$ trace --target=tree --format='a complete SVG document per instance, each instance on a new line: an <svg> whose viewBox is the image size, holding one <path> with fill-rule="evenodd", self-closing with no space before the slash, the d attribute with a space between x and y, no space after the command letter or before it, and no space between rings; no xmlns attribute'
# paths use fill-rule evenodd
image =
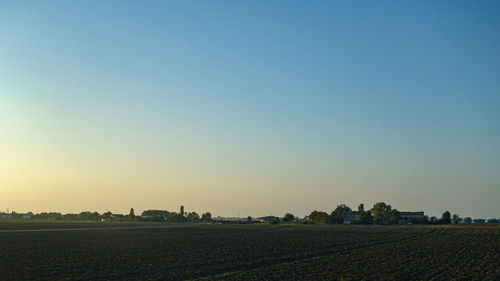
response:
<svg viewBox="0 0 500 281"><path fill-rule="evenodd" d="M199 221L200 217L199 216L196 212L190 212L189 214L188 212L187 219L189 221Z"/></svg>
<svg viewBox="0 0 500 281"><path fill-rule="evenodd" d="M438 221L437 217L433 216L432 215L429 221L430 224L436 224Z"/></svg>
<svg viewBox="0 0 500 281"><path fill-rule="evenodd" d="M391 224L398 224L400 219L400 213L397 209L393 209L391 212L389 219L388 223L389 222Z"/></svg>
<svg viewBox="0 0 500 281"><path fill-rule="evenodd" d="M334 211L330 214L328 221L329 223L342 224L344 221L352 211L351 208L344 204L340 204L342 205L338 205Z"/></svg>
<svg viewBox="0 0 500 281"><path fill-rule="evenodd" d="M449 211L445 211L442 215L442 217L440 221L443 224L450 224L451 222L451 215Z"/></svg>
<svg viewBox="0 0 500 281"><path fill-rule="evenodd" d="M322 212L314 210L311 214L310 213L309 219L315 223L318 223L323 224L328 222L329 217L327 213L326 212Z"/></svg>
<svg viewBox="0 0 500 281"><path fill-rule="evenodd" d="M453 214L452 218L451 220L453 224L460 224L458 223L462 220L461 219L458 214Z"/></svg>
<svg viewBox="0 0 500 281"><path fill-rule="evenodd" d="M135 213L134 208L131 208L130 211L129 215L129 219L132 221L135 220Z"/></svg>
<svg viewBox="0 0 500 281"><path fill-rule="evenodd" d="M279 224L280 220L280 219L276 217L270 221L270 224Z"/></svg>
<svg viewBox="0 0 500 281"><path fill-rule="evenodd" d="M202 218L201 216L202 221L211 221L212 217L211 213L209 212L202 214Z"/></svg>
<svg viewBox="0 0 500 281"><path fill-rule="evenodd" d="M146 210L142 212L142 216L151 217L158 216L167 217L170 213L169 211L165 210Z"/></svg>
<svg viewBox="0 0 500 281"><path fill-rule="evenodd" d="M375 223L381 224L385 224L390 223L394 224L398 223L399 218L400 214L396 209L393 210L391 206L383 202L381 202L374 204L374 205L370 211L372 216Z"/></svg>
<svg viewBox="0 0 500 281"><path fill-rule="evenodd" d="M294 215L290 213L286 213L283 218L283 222L290 222L295 219Z"/></svg>
<svg viewBox="0 0 500 281"><path fill-rule="evenodd" d="M360 212L360 219L358 223L361 224L371 224L373 223L373 219L370 211L362 211L364 212Z"/></svg>
<svg viewBox="0 0 500 281"><path fill-rule="evenodd" d="M358 211L359 213L363 213L364 211L364 205L362 202L358 207Z"/></svg>
<svg viewBox="0 0 500 281"><path fill-rule="evenodd" d="M247 219L247 221L252 221L252 217L250 216L248 216Z"/></svg>
<svg viewBox="0 0 500 281"><path fill-rule="evenodd" d="M102 216L103 219L110 219L112 218L112 214L109 210L108 212L104 213Z"/></svg>
<svg viewBox="0 0 500 281"><path fill-rule="evenodd" d="M186 221L186 218L183 216L174 212L170 213L165 217L166 221L173 222L179 222Z"/></svg>
<svg viewBox="0 0 500 281"><path fill-rule="evenodd" d="M359 216L359 220L353 223L360 224L371 224L373 223L373 219L370 211L365 211L363 202L358 207Z"/></svg>
<svg viewBox="0 0 500 281"><path fill-rule="evenodd" d="M370 211L375 222L381 224L379 223L387 222L389 218L389 215L391 211L391 206L384 203L384 202L380 202L375 204L374 205Z"/></svg>
<svg viewBox="0 0 500 281"><path fill-rule="evenodd" d="M183 217L184 217L185 213L184 212L184 207L182 204L180 207L180 211L179 215Z"/></svg>
<svg viewBox="0 0 500 281"><path fill-rule="evenodd" d="M429 224L430 218L426 215L424 215L423 220L424 225L425 224Z"/></svg>
<svg viewBox="0 0 500 281"><path fill-rule="evenodd" d="M85 211L87 212L82 212L78 215L79 219L88 220L99 220L101 218L99 213L97 212L93 212Z"/></svg>

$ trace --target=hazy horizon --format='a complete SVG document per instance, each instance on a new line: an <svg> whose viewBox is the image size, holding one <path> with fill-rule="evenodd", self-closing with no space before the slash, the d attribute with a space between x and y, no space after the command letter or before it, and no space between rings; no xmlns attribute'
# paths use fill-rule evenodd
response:
<svg viewBox="0 0 500 281"><path fill-rule="evenodd" d="M165 209L176 212L181 204L189 211L210 212L215 216L254 216L294 214L301 217L315 210L330 212L342 202L355 209L363 202L368 209L376 202L385 202L402 211L422 211L439 217L445 210L465 216L489 218L500 215L500 1L336 2L261 1L161 2L108 1L42 1L26 2L8 1L0 3L0 198L0 210L73 212L90 211L126 213L133 207L138 213L145 209Z"/></svg>

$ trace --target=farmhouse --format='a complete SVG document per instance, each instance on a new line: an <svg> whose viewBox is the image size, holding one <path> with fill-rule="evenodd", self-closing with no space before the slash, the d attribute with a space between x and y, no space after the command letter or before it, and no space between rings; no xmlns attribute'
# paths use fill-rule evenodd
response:
<svg viewBox="0 0 500 281"><path fill-rule="evenodd" d="M419 211L417 212L400 212L400 219L399 223L401 224L405 224L415 222L420 222L424 221L424 213L423 211Z"/></svg>
<svg viewBox="0 0 500 281"><path fill-rule="evenodd" d="M259 221L262 223L267 223L281 220L278 218L280 217L272 216L264 216L266 217L262 217L258 218L258 222Z"/></svg>

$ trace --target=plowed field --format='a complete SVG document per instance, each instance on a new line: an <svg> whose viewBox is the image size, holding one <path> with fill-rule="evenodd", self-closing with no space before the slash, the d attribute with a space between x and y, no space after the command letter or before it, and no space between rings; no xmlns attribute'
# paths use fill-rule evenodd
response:
<svg viewBox="0 0 500 281"><path fill-rule="evenodd" d="M500 280L500 228L475 229L385 226L291 226L186 224L108 223L0 223L0 280L221 280Z"/></svg>

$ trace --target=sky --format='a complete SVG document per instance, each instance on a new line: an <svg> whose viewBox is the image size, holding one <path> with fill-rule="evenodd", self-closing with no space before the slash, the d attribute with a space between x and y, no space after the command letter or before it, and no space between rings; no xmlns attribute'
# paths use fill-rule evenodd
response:
<svg viewBox="0 0 500 281"><path fill-rule="evenodd" d="M132 207L138 212L147 209L177 210L181 204L188 211L207 212L221 216L306 215L315 209L330 212L339 204L372 206L375 202L385 202L402 211L422 211L439 217L445 210L471 217L500 217L500 1L119 1L1 1L0 6L0 211L35 212L49 211L72 212L90 211L125 213Z"/></svg>

